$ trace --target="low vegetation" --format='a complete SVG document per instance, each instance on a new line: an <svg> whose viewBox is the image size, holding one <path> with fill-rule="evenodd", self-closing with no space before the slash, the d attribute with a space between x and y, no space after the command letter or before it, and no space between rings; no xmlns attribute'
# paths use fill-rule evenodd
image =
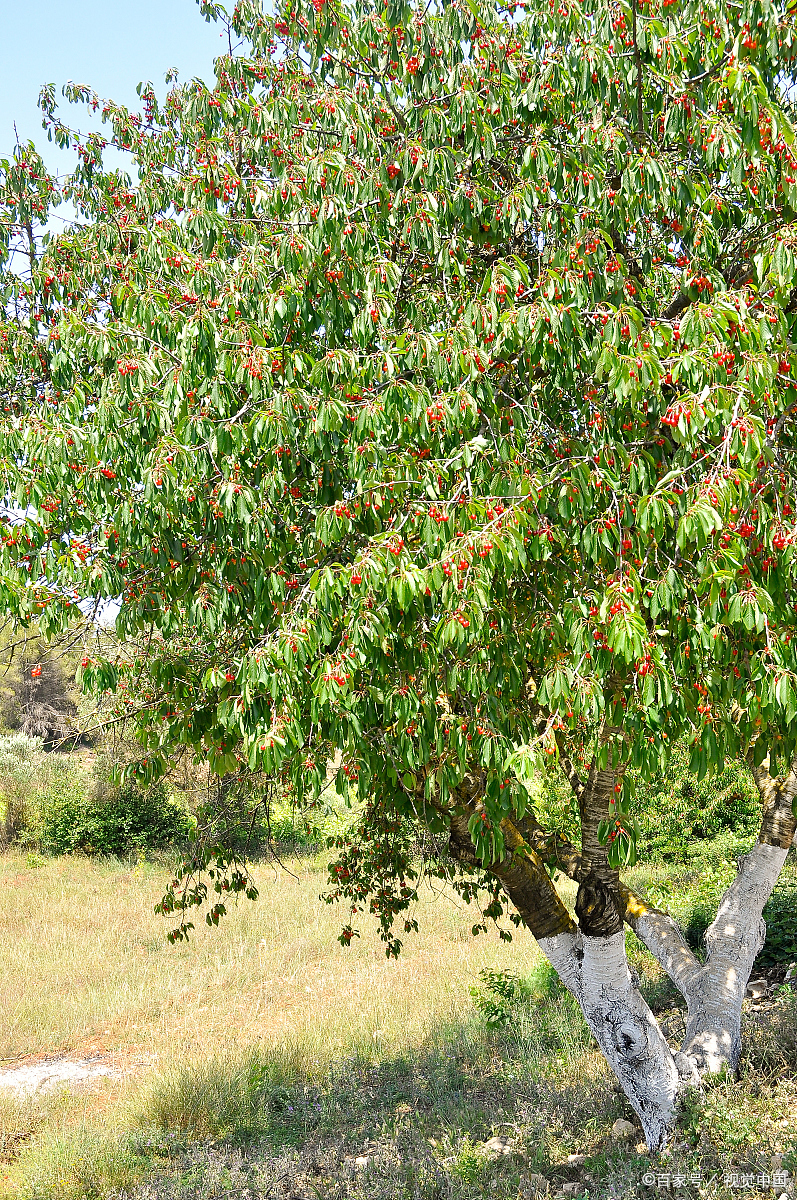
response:
<svg viewBox="0 0 797 1200"><path fill-rule="evenodd" d="M338 944L342 911L316 902L326 883L326 839L346 823L344 811L309 833L284 805L256 811L258 795L226 790L222 806L195 776L144 789L111 783L110 763L124 754L101 747L71 755L44 752L40 741L17 732L0 737L0 813L8 839L0 863L0 1005L8 1016L0 1031L0 1062L11 1067L45 1056L100 1060L116 1073L72 1089L20 1098L0 1088L0 1196L63 1200L184 1200L265 1195L466 1200L485 1194L513 1198L544 1185L578 1184L590 1198L638 1194L647 1172L711 1176L733 1169L763 1174L773 1160L797 1167L797 978L784 982L789 964L797 959L797 873L793 851L765 912L769 934L755 968L770 984L765 1004L745 1013L745 1051L739 1083L721 1079L685 1106L680 1137L666 1160L643 1152L641 1129L628 1141L609 1136L615 1120L633 1118L575 1003L525 930L504 943L494 930L473 938L474 913L452 892L424 888L414 914L421 925L398 961L388 960L367 919L349 949ZM720 778L695 783L677 752L669 775L638 790L639 834L649 842L647 862L630 873L631 885L676 916L695 950L755 830L755 798L744 770L729 766ZM240 902L218 929L171 947L153 904L168 881L170 844L180 847L194 812L207 822L216 811L253 830L259 903ZM684 1033L683 1000L648 951L627 931L627 949L647 1000L674 1045ZM573 817L570 799L553 773L532 781L536 809L567 835ZM492 1162L482 1146L493 1136L507 1136L511 1152ZM558 881L571 910L576 883Z"/></svg>
<svg viewBox="0 0 797 1200"><path fill-rule="evenodd" d="M6 846L17 844L44 854L63 854L77 851L101 855L128 855L161 849L185 840L188 817L187 808L160 783L143 789L133 781L113 782L109 748L80 754L44 752L42 740L18 731L0 736L0 837Z"/></svg>
<svg viewBox="0 0 797 1200"><path fill-rule="evenodd" d="M254 868L261 901L240 903L220 929L171 948L152 906L167 877L164 859L60 856L16 849L0 858L0 1004L8 1017L0 1033L0 1058L9 1066L39 1055L100 1056L120 1074L66 1092L0 1100L0 1196L68 1200L109 1196L164 1200L257 1196L454 1200L533 1193L536 1175L550 1182L552 1194L564 1183L579 1183L589 1197L643 1195L645 1172L702 1172L704 1180L727 1170L769 1171L772 1154L797 1166L797 989L781 984L785 963L771 976L776 986L765 1007L746 1012L746 1049L739 1082L717 1081L685 1115L682 1137L666 1160L641 1151L641 1133L620 1142L608 1133L616 1119L632 1117L574 1002L523 930L507 945L493 933L472 938L473 914L450 894L424 889L417 913L421 928L398 961L388 961L370 927L345 950L337 942L341 912L316 902L325 882L325 855L310 850L287 857L284 869L264 861ZM705 901L709 881L731 869L728 840L719 837L675 868L662 862L636 871L635 887L669 897L687 927ZM674 1040L683 1026L682 1001L654 960L629 932L628 951L647 999ZM509 1137L514 1152L493 1163L481 1147L493 1135ZM572 905L576 885L563 887Z"/></svg>

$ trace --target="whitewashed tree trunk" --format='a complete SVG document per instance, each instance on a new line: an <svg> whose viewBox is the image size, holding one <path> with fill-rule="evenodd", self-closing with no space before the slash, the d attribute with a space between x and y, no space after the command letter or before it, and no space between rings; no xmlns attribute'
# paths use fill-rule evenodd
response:
<svg viewBox="0 0 797 1200"><path fill-rule="evenodd" d="M725 1066L736 1071L741 1047L741 1019L742 1003L755 959L764 945L767 929L761 913L778 879L789 849L757 843L749 854L741 859L737 876L724 895L715 918L705 935L708 962L690 988L688 1021L683 1050L695 1063L699 1071L720 1072Z"/></svg>
<svg viewBox="0 0 797 1200"><path fill-rule="evenodd" d="M581 932L560 934L555 937L539 939L539 945L579 1004L590 1029L641 1122L648 1147L657 1150L666 1144L675 1122L678 1096L685 1081L657 1022L632 978L625 954L624 933L620 932L608 937L585 937Z"/></svg>
<svg viewBox="0 0 797 1200"><path fill-rule="evenodd" d="M691 982L687 994L689 1013L683 1049L701 1073L737 1069L741 1048L741 1020L742 1004L755 959L764 945L766 930L763 909L778 879L793 840L797 834L797 820L791 808L797 792L797 758L784 778L774 779L769 772L769 762L767 758L759 765L752 765L751 769L763 803L763 818L758 841L749 854L739 860L737 876L724 895L715 918L705 935L707 960L698 977Z"/></svg>
<svg viewBox="0 0 797 1200"><path fill-rule="evenodd" d="M586 783L572 769L567 773L579 802L582 821L581 853L562 838L549 838L529 813L520 821L503 820L505 856L487 865L475 857L467 823L480 793L481 779L470 776L459 789L462 807L452 815L450 849L461 862L488 870L498 878L540 946L579 1005L599 1047L640 1120L649 1149L662 1149L675 1127L679 1094L689 1085L699 1085L701 1073L737 1068L740 1050L741 1008L752 966L766 939L762 910L778 878L793 840L797 842L797 821L790 808L797 792L797 758L786 778L773 781L765 765L751 768L765 804L759 841L740 862L738 874L724 896L715 919L706 934L707 962L699 962L673 919L637 898L608 866L605 851L596 836L598 821L605 816L617 775L592 768ZM625 954L624 923L629 924L684 995L688 1012L686 1037L681 1052L673 1053L630 972ZM556 891L541 858L554 857L579 885L575 924Z"/></svg>

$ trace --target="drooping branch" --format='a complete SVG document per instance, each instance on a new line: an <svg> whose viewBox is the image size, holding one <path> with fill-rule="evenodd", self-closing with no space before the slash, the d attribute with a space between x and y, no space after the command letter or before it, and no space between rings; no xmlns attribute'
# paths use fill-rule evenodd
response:
<svg viewBox="0 0 797 1200"><path fill-rule="evenodd" d="M535 702L533 706L533 717L538 736L542 738L552 731L556 743L558 762L576 797L578 799L583 791L585 784L578 773L567 751L564 734L562 730L555 728L555 717Z"/></svg>

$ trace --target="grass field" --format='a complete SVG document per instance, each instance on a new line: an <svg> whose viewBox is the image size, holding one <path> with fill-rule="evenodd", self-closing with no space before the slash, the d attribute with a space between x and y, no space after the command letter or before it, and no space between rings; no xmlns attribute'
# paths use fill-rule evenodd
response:
<svg viewBox="0 0 797 1200"><path fill-rule="evenodd" d="M141 1198L225 1196L434 1197L517 1196L530 1189L529 1177L540 1172L555 1186L578 1179L589 1196L633 1195L650 1161L645 1154L612 1143L607 1134L617 1116L630 1116L574 1005L550 975L531 938L521 931L508 947L493 934L471 937L474 913L429 888L419 906L420 935L410 936L399 962L388 961L367 919L360 939L345 951L336 941L342 913L318 901L325 873L311 858L289 860L290 874L265 864L256 869L261 898L255 905L245 900L216 931L201 927L190 944L171 947L153 907L166 879L164 866L8 854L0 860L0 1059L5 1067L43 1055L102 1056L120 1076L26 1101L0 1097L0 1196L75 1200L115 1194ZM786 997L763 1022L751 1013L749 1046L740 1084L719 1084L692 1117L691 1132L671 1160L709 1171L789 1151L797 1132L797 1024L794 1001ZM502 1031L488 1031L469 994L483 968L509 969L534 980L535 996ZM672 993L645 951L633 952L652 1003L679 1018ZM525 1155L486 1165L477 1147L495 1133L511 1135ZM576 1152L589 1156L579 1168L566 1161Z"/></svg>

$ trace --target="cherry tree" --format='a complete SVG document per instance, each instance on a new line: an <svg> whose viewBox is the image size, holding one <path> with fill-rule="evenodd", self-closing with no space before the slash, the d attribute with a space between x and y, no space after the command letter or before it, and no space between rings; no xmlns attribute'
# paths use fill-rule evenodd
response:
<svg viewBox="0 0 797 1200"><path fill-rule="evenodd" d="M795 656L795 367L797 151L792 115L794 41L786 9L766 0L535 0L504 6L483 0L285 3L273 17L244 0L231 12L203 1L202 14L227 25L230 52L217 61L215 82L142 87L139 113L70 86L65 95L102 118L102 131L83 136L63 119L51 88L41 94L48 136L78 153L74 174L57 181L31 144L0 163L0 251L4 297L0 358L6 504L0 575L6 612L55 635L83 601L119 600L118 636L147 643L144 657L86 652L81 682L137 722L143 747L138 774L152 779L185 747L218 773L261 772L310 806L331 786L362 805L356 829L340 840L330 896L350 903L349 942L360 910L376 913L389 954L413 928L420 854L469 899L487 891L486 916L507 915L535 937L573 995L655 1148L667 1142L682 1089L739 1061L741 998L765 933L761 914L797 829L797 660ZM696 959L671 918L631 892L620 876L637 858L632 779L651 776L685 740L697 778L745 757L762 795L762 828L706 935L706 961ZM626 964L624 925L629 925L685 995L689 1017L685 1044L673 1053ZM195 870L212 870L210 923L223 915L225 893L254 889L242 865L201 844L159 907L178 914L177 938L190 930L190 906L209 895ZM542 759L564 769L580 814L580 846L542 827L525 784ZM78 216L58 237L44 233L53 204L68 199ZM579 881L575 919L555 889L557 869ZM109 147L129 155L130 171L105 166Z"/></svg>

